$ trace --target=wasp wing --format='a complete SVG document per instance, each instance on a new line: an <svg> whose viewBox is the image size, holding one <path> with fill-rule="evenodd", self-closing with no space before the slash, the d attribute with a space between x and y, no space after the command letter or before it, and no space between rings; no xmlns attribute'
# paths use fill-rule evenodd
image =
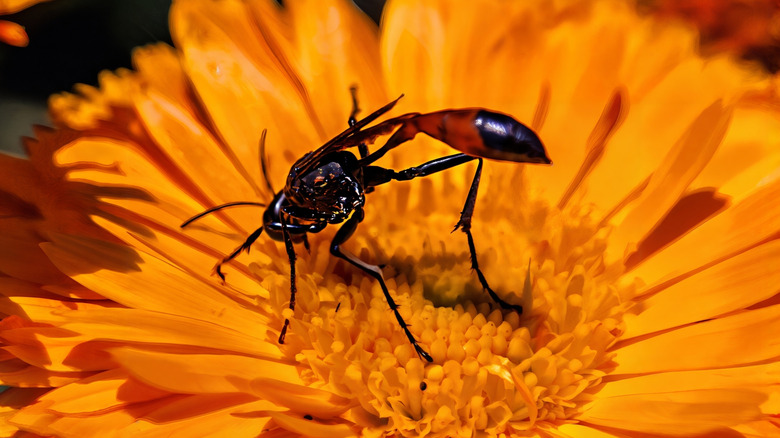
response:
<svg viewBox="0 0 780 438"><path fill-rule="evenodd" d="M354 147L360 145L361 143L370 144L374 143L377 137L391 133L408 120L420 115L420 113L407 113L391 119L386 120L372 127L356 132L342 141L344 148Z"/></svg>
<svg viewBox="0 0 780 438"><path fill-rule="evenodd" d="M366 117L360 120L354 125L348 128L333 138L317 149L307 154L293 165L293 170L298 174L305 174L327 154L360 144L360 140L356 143L350 139L356 133L361 132L361 129L385 113L392 109L403 96L403 94L396 99L375 111ZM389 120L372 128L373 129L385 124L390 121ZM382 134L375 134L374 137Z"/></svg>

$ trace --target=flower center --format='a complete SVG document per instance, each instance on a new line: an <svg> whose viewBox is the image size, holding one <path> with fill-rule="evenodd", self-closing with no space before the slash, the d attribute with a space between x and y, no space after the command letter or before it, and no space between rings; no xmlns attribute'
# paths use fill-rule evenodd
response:
<svg viewBox="0 0 780 438"><path fill-rule="evenodd" d="M423 217L404 213L426 208L424 188L415 197L413 193L387 194L408 200L405 206L389 198L384 205L402 206L393 214L376 214L374 220L368 219L349 244L360 258L383 266L385 281L413 335L435 360L431 365L418 358L390 309L376 280L327 257L328 235L299 258L299 306L288 343L282 347L305 367L304 378L313 385L325 386L342 396L358 400L361 409L379 419L390 419L376 426L414 435L425 432L452 433L462 427L483 429L489 432L529 429L537 422L571 418L588 402L610 366L608 348L621 332L620 318L625 309L614 281L621 272L605 265L602 257L608 231L600 228L587 209L558 210L541 201L524 201L520 210L503 201L486 207L491 213L478 215L473 230L480 264L492 288L508 302L524 306L523 314L499 308L482 289L472 269L463 233L450 234L454 221L448 201L441 201ZM281 304L288 299L283 286L271 292Z"/></svg>

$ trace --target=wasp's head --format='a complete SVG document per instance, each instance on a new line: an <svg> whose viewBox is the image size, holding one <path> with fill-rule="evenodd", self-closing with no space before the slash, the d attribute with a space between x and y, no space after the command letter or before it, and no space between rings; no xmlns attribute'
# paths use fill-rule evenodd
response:
<svg viewBox="0 0 780 438"><path fill-rule="evenodd" d="M354 173L358 166L355 156L348 152L337 152L326 156L310 172L289 178L285 193L291 203L300 208L311 211L312 219L323 219L337 223L346 219L354 209L365 204L364 191L361 183Z"/></svg>

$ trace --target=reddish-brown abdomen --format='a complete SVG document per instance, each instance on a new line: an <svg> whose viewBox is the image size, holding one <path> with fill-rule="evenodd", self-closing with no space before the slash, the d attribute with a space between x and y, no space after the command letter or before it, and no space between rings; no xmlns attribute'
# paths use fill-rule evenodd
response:
<svg viewBox="0 0 780 438"><path fill-rule="evenodd" d="M529 128L507 115L478 108L449 110L414 117L413 122L418 129L460 151L469 155L491 159L516 162L551 163L538 136Z"/></svg>

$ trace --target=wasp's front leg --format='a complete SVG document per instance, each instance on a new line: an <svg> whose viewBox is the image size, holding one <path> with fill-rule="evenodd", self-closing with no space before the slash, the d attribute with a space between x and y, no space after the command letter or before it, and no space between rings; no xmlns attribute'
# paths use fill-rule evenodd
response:
<svg viewBox="0 0 780 438"><path fill-rule="evenodd" d="M239 255L242 251L246 250L248 254L252 244L259 238L263 230L262 226L257 229L248 236L244 243L243 243L228 255L222 258L214 267L212 273L218 275L220 279L224 282L225 280L225 276L221 269L222 265L232 260Z"/></svg>

